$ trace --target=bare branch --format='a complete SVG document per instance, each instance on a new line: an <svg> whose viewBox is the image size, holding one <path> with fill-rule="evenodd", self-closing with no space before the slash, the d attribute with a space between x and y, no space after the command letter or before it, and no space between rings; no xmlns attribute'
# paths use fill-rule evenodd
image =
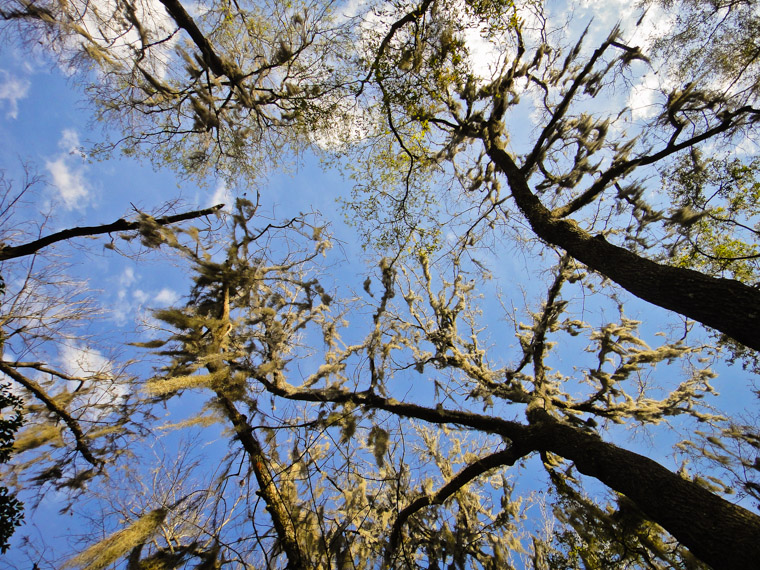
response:
<svg viewBox="0 0 760 570"><path fill-rule="evenodd" d="M52 234L28 243L16 246L5 246L0 249L0 261L31 255L43 248L57 242L78 237L100 235L110 233L134 230L140 227L140 221L128 222L122 218L109 224L71 228ZM220 204L209 208L164 217L154 220L157 225L162 226L210 215L220 211L224 204Z"/></svg>

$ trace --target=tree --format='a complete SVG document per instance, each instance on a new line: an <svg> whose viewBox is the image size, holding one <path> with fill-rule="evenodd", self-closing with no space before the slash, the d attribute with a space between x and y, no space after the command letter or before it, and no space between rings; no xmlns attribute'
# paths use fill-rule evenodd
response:
<svg viewBox="0 0 760 570"><path fill-rule="evenodd" d="M531 53L527 48L519 26L510 28L504 41L516 51L505 57L501 72L478 89L475 76L457 74L456 65L466 47L434 45L441 25L432 16L427 39L425 26L413 36L398 38L399 50L382 54L390 60L388 72L375 65L374 73L382 89L396 93L389 97L389 117L397 113L408 132L427 132L436 152L408 151L411 173L416 162L421 170L445 150L468 143L481 143L482 149L479 160L459 168L474 178L463 183L472 188L497 179L489 169L505 177L512 195L503 198L498 185L486 185L485 222L511 198L538 238L562 248L580 261L645 300L677 312L723 332L750 347L757 348L755 313L745 309L756 304L756 291L738 281L718 278L654 261L639 253L611 243L605 238L619 234L624 241L643 228L615 226L617 210L650 212L636 220L644 227L666 218L643 200L639 171L710 139L748 127L758 112L749 105L736 106L731 94L699 90L696 86L670 92L657 121L637 138L610 138L615 112L595 116L582 110L587 101L602 97L613 85L611 74L624 74L633 61L645 59L639 49L625 44L616 28L588 58L581 59L583 36L563 61L560 51L542 44ZM509 113L524 92L523 83L541 90L540 108L544 115L537 138L526 145L528 151L519 157L507 151ZM405 50L425 40L431 45L430 64L439 65L442 58L453 68L450 77L439 79L426 67L405 72L400 60ZM613 189L613 205L595 214L593 220L603 220L607 227L595 232L593 222L568 218L596 203ZM430 100L415 104L411 112L405 109L411 89L430 94ZM404 146L404 136L398 133L398 145ZM542 203L541 196L550 201L550 207ZM639 241L638 250L647 246Z"/></svg>
<svg viewBox="0 0 760 570"><path fill-rule="evenodd" d="M626 386L648 368L699 350L677 342L651 348L635 335L638 323L624 318L596 330L563 314L568 304L561 291L578 267L567 255L560 260L542 308L534 314L534 323L517 331L522 349L516 365L497 368L479 342L477 302L460 259L453 259L453 276L435 276L424 255L417 266L381 263L379 296L369 304L375 310L363 338L357 338L355 303L329 294L315 263L327 247L328 235L303 218L289 221L279 230L250 228L256 209L240 200L225 257L211 259L200 242L173 242L195 269L195 285L186 305L155 312L173 333L163 340L147 343L170 359L167 365L146 387L162 401L194 390L206 395L208 415L229 425L236 442L214 487L229 485L228 505L254 501L244 512L255 532L240 532L231 510L218 516L235 527L235 535L203 526L219 562L251 563L263 555L268 564L313 569L352 562L360 567L455 563L502 567L520 544L513 517L519 518L520 506L510 499L511 485L506 479L492 486L503 494L499 503L477 488L479 478L538 454L559 496L565 523L573 529L575 515L600 520L600 537L618 534L637 545L632 553L624 547L607 554L612 564L632 559L656 567L669 564L697 564L679 545L715 568L751 568L760 517L721 498L689 478L673 473L651 460L604 441L596 431L597 422L634 420L645 425L684 414L708 424L722 421L698 405L713 373L699 366L660 400L647 392L629 393ZM551 339L575 334L587 335L597 366L568 375L548 369ZM404 389L395 376L415 369L435 383L437 392L430 405L399 401L393 394ZM578 491L579 474L598 479L621 496L618 507L605 512ZM160 554L162 546L149 546L163 518L138 543L126 542L119 555L137 551L148 560ZM499 401L526 405L527 423L501 418ZM472 431L492 435L478 451L462 454ZM584 395L574 397L568 392L578 373L590 384ZM290 246L282 259L272 259L279 233ZM451 429L449 436L415 425L414 419ZM110 546L116 535L87 550L89 556ZM468 399L482 402L485 414L467 408ZM189 537L175 545L197 549L197 539ZM662 527L676 538L677 545L662 537ZM324 351L320 358L308 357L321 343ZM340 341L343 327L353 340ZM353 464L374 461L375 469ZM246 489L256 481L256 495ZM142 513L153 521L154 509ZM435 467L423 466L428 455ZM377 529L391 530L378 538ZM287 401L301 404L288 410Z"/></svg>
<svg viewBox="0 0 760 570"><path fill-rule="evenodd" d="M58 489L81 489L89 479L104 472L106 460L118 456L129 423L136 427L133 407L127 395L128 377L118 372L116 362L102 357L88 341L87 334L77 330L83 324L96 318L99 311L88 298L84 284L69 278L60 257L52 261L36 254L41 250L73 238L115 234L126 241L138 237L145 244L157 244L162 227L214 214L224 205L156 218L138 211L137 221L118 220L109 224L66 229L26 242L29 220L19 220L15 212L22 197L33 192L42 179L28 174L21 191L15 191L11 183L3 177L0 204L3 234L0 256L9 284L2 280L2 310L0 318L0 345L3 350L0 371L10 383L0 385L0 409L11 409L12 414L2 419L0 463L7 463L12 454L49 446L44 455L48 461L39 469L40 457L15 465L12 471L16 484L32 480L38 485L50 484ZM22 504L3 487L0 499L3 531L0 546L5 553L10 536L23 519ZM78 374L55 364L55 351L68 350L78 354ZM24 260L9 266L8 260Z"/></svg>
<svg viewBox="0 0 760 570"><path fill-rule="evenodd" d="M758 112L753 91L698 82L665 88L652 117L628 112L618 92L654 63L617 27L597 40L589 28L568 40L537 3L424 1L381 4L357 19L334 16L325 5L213 4L207 12L193 15L178 1L161 0L165 14L149 2L106 4L109 10L76 12L77 3L20 2L3 9L1 17L58 45L63 58L99 66L93 94L103 114L129 115L127 149L156 148L161 159L194 176L216 167L228 177L251 175L262 156L279 156L311 144L352 171L357 186L346 204L371 248L385 255L363 285L368 296L345 294L319 263L329 241L322 222L304 216L255 229L256 205L240 200L231 216L224 256L195 232L161 229L159 242L175 250L195 272L188 303L155 313L168 331L144 346L160 349L166 365L145 385L153 396L135 399L135 411L194 394L206 395L206 412L184 423L224 422L232 445L209 483L177 482L169 497L139 505L116 527L103 525L104 539L72 559L71 564L96 569L124 559L129 567L203 565L435 567L574 566L751 568L759 557L760 517L723 497L735 483L755 497L757 431L702 406L713 373L699 360L715 349L697 344L693 332L654 345L621 308L616 319L578 319L573 298L609 291L597 275L652 303L713 328L751 349L760 349L753 270L723 272L755 259L755 215L744 167L718 157L703 167L705 148L732 149L739 137L754 134ZM477 258L487 244L513 238L524 253L545 252L551 275L543 301L532 308L527 326L514 317L514 353L506 340L489 347L476 298L489 264ZM635 425L647 433L670 418L695 436L686 444L714 462L692 478L612 442L615 424ZM553 532L517 524L524 511L509 475L527 464L542 469L556 508ZM486 72L476 70L470 36L474 30L490 42L493 66ZM578 348L572 371L561 363L551 343ZM665 193L652 184L672 171L683 175ZM603 484L610 496L584 489L585 476ZM673 382L671 361L684 362L685 377ZM748 474L745 481L720 477L722 468ZM533 110L537 119L531 134L519 120ZM414 374L428 381L408 400ZM704 201L704 188L717 183L724 190ZM749 227L737 250L731 230ZM699 248L709 222L714 244ZM338 116L358 129L334 128Z"/></svg>
<svg viewBox="0 0 760 570"><path fill-rule="evenodd" d="M342 57L348 38L342 37L343 27L332 25L332 3L308 2L262 7L252 4L237 9L225 3L208 5L200 15L190 16L185 5L177 0L121 2L105 2L95 10L88 10L86 2L64 3L33 0L7 3L0 13L2 20L23 23L26 38L41 37L73 68L96 66L102 79L89 85L102 118L124 124L129 152L142 152L158 164L182 165L186 172L199 177L216 170L223 174L235 171L251 177L277 163L284 149L300 147L292 132L302 132L307 138L312 127L337 118L339 98L332 95L344 81L339 73L325 74L325 68Z"/></svg>
<svg viewBox="0 0 760 570"><path fill-rule="evenodd" d="M755 39L758 21L752 1L712 1L703 3L687 0L678 2L643 2L650 9L662 8L666 15L672 18L673 27L654 42L653 49L665 58L684 62L676 69L680 79L686 82L700 76L710 77L709 81L730 86L732 91L751 102L756 96L758 87L758 50Z"/></svg>
<svg viewBox="0 0 760 570"><path fill-rule="evenodd" d="M80 11L73 5L38 1L7 7L0 15L9 22L30 23L62 44L63 57L80 58L98 66L107 79L92 85L103 114L129 112L138 123L130 122L127 136L139 145L155 143L161 160L189 173L204 174L210 166L239 175L258 171L263 154L274 161L285 145L296 146L326 129L335 137L336 112L352 110L359 95L368 118L360 125L368 131L359 143L390 136L391 154L403 153L408 171L398 182L405 202L418 174L425 177L444 157L463 160L465 147L481 143L484 157L458 168L476 177L492 168L508 182L512 195L504 198L490 183L486 194L493 208L484 221L513 201L538 238L559 247L639 297L712 327L753 349L760 348L758 315L744 308L758 305L760 293L743 283L661 263L610 242L591 227L569 217L593 206L612 191L616 206L604 209L611 221L617 208L654 213L658 209L644 202L639 179L650 165L659 165L701 143L748 131L758 115L751 94L691 84L666 92L661 114L635 136L608 136L621 111L592 115L585 111L586 102L604 97L634 62L648 60L637 47L626 45L616 27L589 57L582 48L585 34L565 54L558 34L553 46L544 27L528 33L519 18L544 19L541 6L533 3L465 3L464 9L428 1L415 5L390 6L377 17L391 21L387 33L361 35L361 27L336 25L326 6L306 4L263 16L252 8L235 12L241 21L226 17L230 9L224 2L195 19L176 0L163 2L169 21L148 2L109 5L105 11ZM533 99L530 89L539 89L542 127L522 157L506 151L508 117L517 111L522 95ZM494 46L502 46L497 71L482 79L469 68L469 50L462 36L470 29L483 30ZM167 46L178 30L187 33L191 42L175 48L186 67L166 65ZM634 228L609 228L601 234L630 236ZM340 51L357 40L361 51L350 58ZM539 198L548 187L557 189L548 208ZM645 225L666 220L663 215L639 219ZM561 157L571 147L575 156ZM416 227L419 220L401 220ZM262 18L276 26L261 26ZM155 129L157 117L166 123ZM387 166L398 171L397 160Z"/></svg>
<svg viewBox="0 0 760 570"><path fill-rule="evenodd" d="M156 219L151 216L138 212L138 221L127 222L123 218L109 224L71 228L53 233L30 242L16 245L4 245L0 250L0 261L32 255L41 249L57 242L85 236L90 237L98 235L137 230L145 241L150 243L153 238L152 233L156 233L157 229L164 226L213 214L219 211L225 205L221 204L213 207L201 210L166 216Z"/></svg>

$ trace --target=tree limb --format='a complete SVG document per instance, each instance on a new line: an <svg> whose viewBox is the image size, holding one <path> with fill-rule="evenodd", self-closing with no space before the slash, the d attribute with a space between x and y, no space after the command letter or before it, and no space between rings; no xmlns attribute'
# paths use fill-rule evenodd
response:
<svg viewBox="0 0 760 570"><path fill-rule="evenodd" d="M377 73L379 63L387 48L397 31L407 24L413 22L423 16L434 0L424 0L421 4L402 18L392 24L388 32L381 42L376 52L375 58L369 68L368 74L360 83L360 88L356 94L357 98L362 92L366 83L371 79L372 75ZM377 82L382 83L379 78Z"/></svg>
<svg viewBox="0 0 760 570"><path fill-rule="evenodd" d="M712 277L690 269L659 264L606 241L603 236L592 236L571 219L557 219L531 190L523 173L506 151L498 133L493 130L482 137L488 153L495 165L506 177L516 203L538 237L565 250L577 260L610 279L641 299L683 315L722 332L751 348L760 350L760 308L760 291L735 280ZM646 159L650 164L661 152Z"/></svg>
<svg viewBox="0 0 760 570"><path fill-rule="evenodd" d="M170 16L178 26L186 31L203 55L204 61L217 76L225 76L234 82L240 81L239 70L235 70L218 55L210 42L199 29L195 22L178 0L159 0L164 6Z"/></svg>
<svg viewBox="0 0 760 570"><path fill-rule="evenodd" d="M595 478L610 488L628 497L651 520L663 527L695 555L716 570L756 570L760 554L760 516L726 500L695 483L672 472L653 460L604 441L596 435L560 422L541 409L537 408L529 412L530 421L535 428L533 445L542 450L552 452L573 462L580 473Z"/></svg>
<svg viewBox="0 0 760 570"><path fill-rule="evenodd" d="M246 416L239 412L232 401L221 392L217 391L217 396L228 418L233 425L240 441L249 458L250 464L258 482L260 495L264 500L267 506L267 511L272 519L281 546L288 560L288 570L309 570L308 557L303 553L298 541L294 518L287 505L283 500L269 469L269 461L247 420Z"/></svg>
<svg viewBox="0 0 760 570"><path fill-rule="evenodd" d="M16 246L6 246L0 248L0 261L31 255L41 249L54 243L78 237L99 235L109 233L127 231L138 229L140 225L139 221L128 222L122 218L109 224L71 228L57 232L28 243ZM225 205L220 204L210 208L163 217L155 220L159 227L187 220L194 219L216 213Z"/></svg>
<svg viewBox="0 0 760 570"><path fill-rule="evenodd" d="M86 438L77 420L72 417L68 412L57 405L54 401L37 382L27 378L12 367L11 363L0 362L0 371L10 377L32 393L37 399L41 401L48 410L60 418L70 430L75 438L77 451L92 465L98 469L102 468L104 461L94 456L85 440Z"/></svg>
<svg viewBox="0 0 760 570"><path fill-rule="evenodd" d="M596 179L594 183L579 195L568 203L553 210L552 215L558 218L566 217L590 203L597 197L615 180L624 176L636 168L653 164L685 149L694 147L698 144L736 127L740 120L748 116L757 119L760 115L760 111L750 106L745 106L724 115L721 122L699 134L693 136L678 143L670 142L658 151L633 159L616 162Z"/></svg>
<svg viewBox="0 0 760 570"><path fill-rule="evenodd" d="M419 419L436 424L452 424L472 427L482 432L498 434L510 440L520 458L534 451L543 452L549 451L573 462L581 473L596 478L611 489L627 496L649 518L664 528L698 557L718 570L754 570L760 557L760 516L726 500L695 483L676 474L651 459L604 441L595 433L571 426L551 416L539 406L528 407L529 425L490 416L437 407L433 408L407 403L365 392L353 392L340 388L305 390L280 383L276 385L264 378L255 376L270 392L291 400L340 403L350 402L368 409L379 409L401 416ZM419 509L431 503L419 504Z"/></svg>
<svg viewBox="0 0 760 570"><path fill-rule="evenodd" d="M534 450L521 448L513 443L508 449L497 452L477 460L463 469L456 475L436 493L432 495L424 495L418 498L400 511L393 525L385 556L385 567L392 568L392 558L401 537L401 529L408 519L417 512L428 506L441 504L460 489L476 478L490 470L502 466L511 466L519 459L532 452Z"/></svg>

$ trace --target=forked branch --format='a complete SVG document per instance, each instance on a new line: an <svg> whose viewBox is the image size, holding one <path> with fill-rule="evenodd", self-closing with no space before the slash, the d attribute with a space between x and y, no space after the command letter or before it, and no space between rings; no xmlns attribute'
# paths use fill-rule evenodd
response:
<svg viewBox="0 0 760 570"><path fill-rule="evenodd" d="M393 556L399 544L402 527L411 516L428 506L441 504L459 490L478 477L490 470L502 466L512 466L519 459L534 451L528 448L523 448L513 443L510 447L482 458L465 467L437 492L432 495L423 495L415 500L400 511L392 528L385 556L385 567L392 567Z"/></svg>
<svg viewBox="0 0 760 570"><path fill-rule="evenodd" d="M37 382L27 378L6 362L0 361L0 371L18 383L30 392L52 413L63 421L74 436L76 444L76 449L90 464L99 469L103 466L104 461L95 457L86 442L86 437L81 428L78 421L56 403Z"/></svg>

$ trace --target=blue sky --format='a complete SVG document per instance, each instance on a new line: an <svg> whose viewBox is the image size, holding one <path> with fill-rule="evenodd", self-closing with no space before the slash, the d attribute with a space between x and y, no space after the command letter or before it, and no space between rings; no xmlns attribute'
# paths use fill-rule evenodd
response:
<svg viewBox="0 0 760 570"><path fill-rule="evenodd" d="M107 223L131 213L133 207L150 212L161 207L166 200L181 198L181 210L198 208L229 200L232 191L216 180L208 180L206 188L180 179L170 169L156 171L149 164L115 154L106 160L92 159L82 151L103 137L98 125L91 125L91 112L83 102L76 76L68 76L41 56L28 54L6 42L0 50L0 166L17 186L23 181L23 166L45 178L19 212L20 219L39 219L38 212L52 215L43 233L83 224ZM101 291L100 298L110 311L96 326L109 330L113 338L132 338L136 321L147 316L147 309L177 303L187 291L188 279L166 254L154 254L131 260L101 247L102 237L94 247L89 241L74 260L73 272ZM350 228L345 226L335 198L348 192L350 185L335 171L325 169L314 156L307 154L295 161L290 173L275 173L264 183L262 210L278 220L309 211L320 211L331 222L345 260L333 276L359 290L365 273L375 269L374 261L369 264ZM496 275L514 297L514 305L522 311L523 295L534 301L545 289L543 283L535 281L535 275L514 277L532 261L519 256L502 258ZM728 410L756 408L756 403L744 388L750 379L739 367L720 367L721 376L712 383L722 394L721 405ZM644 320L647 340L664 327L680 321L620 293L626 304L626 316ZM61 526L78 525L77 519L57 518L58 503L52 497L35 513L28 513L29 525L17 533L17 538L36 532L48 533L52 519L68 521ZM73 345L58 355L74 371L84 364L97 367L100 352ZM594 12L594 25L605 29L621 12L599 7L607 3L592 2L577 17L578 23ZM672 468L678 468L669 447L654 446L643 438L628 446L638 448ZM588 313L615 318L616 309L606 301L576 299ZM556 352L556 361L569 369L577 364L577 347L568 346ZM496 343L506 324L494 302L484 306L495 317L492 338ZM629 435L618 429L616 436L625 442ZM7 568L13 566L13 553L4 561ZM655 437L671 441L672 434L664 433ZM639 100L643 106L647 99L642 95Z"/></svg>

